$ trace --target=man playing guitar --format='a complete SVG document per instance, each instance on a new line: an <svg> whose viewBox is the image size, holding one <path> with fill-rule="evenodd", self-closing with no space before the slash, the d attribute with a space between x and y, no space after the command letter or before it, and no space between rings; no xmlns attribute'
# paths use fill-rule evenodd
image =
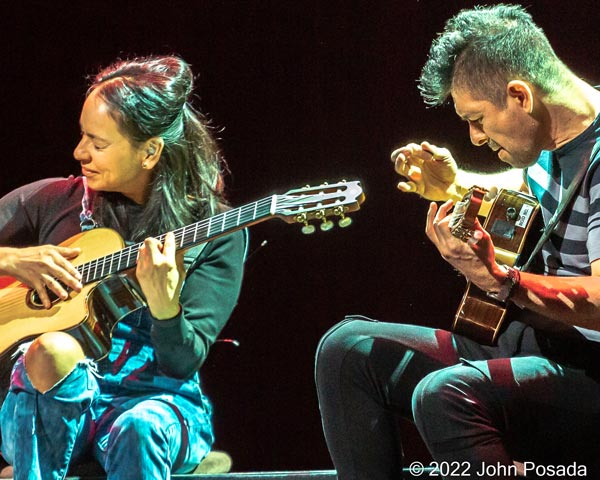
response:
<svg viewBox="0 0 600 480"><path fill-rule="evenodd" d="M396 171L402 178L397 188L430 200L425 232L445 260L494 301L515 305L493 345L484 345L463 334L400 323L384 323L353 315L331 329L323 338L317 352L316 379L326 440L340 480L385 480L402 477L402 454L396 420L399 415L414 421L443 478L462 476L493 478L516 478L515 460L550 470L578 462L589 478L597 478L600 438L600 289L600 179L597 149L600 133L600 92L580 79L557 58L541 29L534 24L531 17L521 6L499 5L462 11L451 19L433 45L420 79L420 90L427 104L442 105L451 96L457 115L466 122L473 145L490 147L512 170L488 176L459 169L449 151L427 142L409 144L391 153ZM455 235L453 207L474 186L528 191L536 197L548 234L534 262L525 271L498 261L491 229L484 229L476 219L467 234ZM515 220L509 220L501 231L510 236ZM553 228L553 213L565 208ZM441 295L433 289L426 294Z"/></svg>

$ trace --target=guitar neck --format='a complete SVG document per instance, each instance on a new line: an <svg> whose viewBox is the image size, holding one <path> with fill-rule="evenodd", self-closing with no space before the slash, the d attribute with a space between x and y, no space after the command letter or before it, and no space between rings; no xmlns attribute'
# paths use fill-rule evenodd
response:
<svg viewBox="0 0 600 480"><path fill-rule="evenodd" d="M278 195L273 195L262 199L219 214L173 231L177 245L177 250L185 249L211 240L235 231L271 218L275 215L275 207ZM131 268L136 265L142 243L136 243L111 254L92 260L76 267L82 276L82 283L87 284L97 281L105 277ZM156 237L162 244L165 234Z"/></svg>

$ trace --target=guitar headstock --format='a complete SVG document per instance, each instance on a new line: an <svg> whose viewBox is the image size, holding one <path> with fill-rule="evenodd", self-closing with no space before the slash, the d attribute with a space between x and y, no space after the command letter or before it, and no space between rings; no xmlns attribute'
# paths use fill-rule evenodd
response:
<svg viewBox="0 0 600 480"><path fill-rule="evenodd" d="M358 210L365 197L359 181L342 181L334 184L324 183L316 187L308 186L291 190L282 195L274 195L274 214L290 224L296 222L303 225L302 230L306 235L315 232L315 226L308 223L312 220L321 220L320 228L324 231L330 230L335 225L330 217L337 217L339 227L346 228L353 221L345 214Z"/></svg>

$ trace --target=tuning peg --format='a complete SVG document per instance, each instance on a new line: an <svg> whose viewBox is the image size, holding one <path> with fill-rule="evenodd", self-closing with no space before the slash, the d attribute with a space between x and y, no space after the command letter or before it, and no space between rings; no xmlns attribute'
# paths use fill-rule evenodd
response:
<svg viewBox="0 0 600 480"><path fill-rule="evenodd" d="M342 206L337 206L333 211L334 214L340 217L338 224L341 228L345 228L351 225L352 223L352 219L344 215L344 210Z"/></svg>
<svg viewBox="0 0 600 480"><path fill-rule="evenodd" d="M320 226L321 231L328 231L334 228L334 223L330 220L326 220L324 217L323 221Z"/></svg>
<svg viewBox="0 0 600 480"><path fill-rule="evenodd" d="M497 197L498 193L498 188L494 186L487 190L484 196L485 201L491 202L492 201Z"/></svg>
<svg viewBox="0 0 600 480"><path fill-rule="evenodd" d="M342 215L342 216L338 222L339 227L344 228L345 228L351 225L352 224L352 220L350 217L346 217Z"/></svg>
<svg viewBox="0 0 600 480"><path fill-rule="evenodd" d="M295 218L298 223L302 223L304 224L301 230L303 234L309 235L315 232L315 227L312 225L308 224L307 217L306 213L302 213L298 215Z"/></svg>
<svg viewBox="0 0 600 480"><path fill-rule="evenodd" d="M324 209L323 209L316 211L315 216L317 219L321 219L322 221L321 225L320 226L321 231L327 231L331 230L334 226L333 222L327 219L326 213Z"/></svg>

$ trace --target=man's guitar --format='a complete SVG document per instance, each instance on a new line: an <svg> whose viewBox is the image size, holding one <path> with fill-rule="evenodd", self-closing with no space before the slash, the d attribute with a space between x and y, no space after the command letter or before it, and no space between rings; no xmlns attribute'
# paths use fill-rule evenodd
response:
<svg viewBox="0 0 600 480"><path fill-rule="evenodd" d="M529 242L525 239L531 230L540 231L537 227L540 223L539 206L535 198L520 192L502 189L497 193L490 208L482 225L490 235L495 246L496 262L517 267L527 261ZM507 305L492 298L469 281L455 317L453 331L473 339L480 343L490 345L494 344L506 315ZM490 192L478 187L472 187L462 200L456 204L451 220L450 227L453 235L465 241L472 235L475 220L482 212Z"/></svg>
<svg viewBox="0 0 600 480"><path fill-rule="evenodd" d="M136 264L141 243L125 247L121 236L111 229L100 228L77 234L60 245L81 248L82 252L73 262L82 276L83 290L79 293L71 292L70 298L64 302L56 297L50 310L43 308L36 293L29 287L8 277L0 277L0 367L10 363L8 356L20 344L45 332L54 331L67 331L80 341L89 358L99 359L107 355L110 348L111 334L114 325L127 314L144 306L142 299L123 272L132 271ZM360 183L355 181L307 187L291 190L282 195L273 195L173 231L179 251L211 240L251 225L273 218L279 218L289 223L300 223L304 233L312 233L314 227L308 221L319 220L323 231L333 227L332 217L337 217L339 226L348 226L352 220L345 214L359 209L364 197Z"/></svg>

